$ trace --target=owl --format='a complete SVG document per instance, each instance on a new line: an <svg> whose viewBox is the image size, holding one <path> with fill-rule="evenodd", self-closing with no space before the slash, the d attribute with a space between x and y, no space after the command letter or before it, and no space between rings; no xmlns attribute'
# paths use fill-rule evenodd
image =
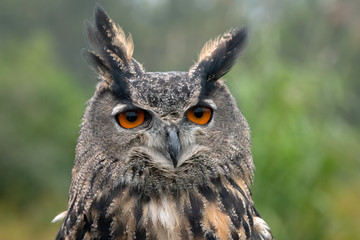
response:
<svg viewBox="0 0 360 240"><path fill-rule="evenodd" d="M115 24L101 7L96 6L94 23L87 23L87 37L91 50L85 50L84 55L99 78L95 93L89 101L83 118L77 143L67 210L54 219L64 221L56 237L57 240L88 239L238 239L273 239L270 229L255 208L249 188L253 181L254 166L250 149L251 145L249 126L221 77L228 72L246 43L247 33L246 28L236 28L228 31L216 39L206 43L200 53L197 61L188 72L148 72L132 57L134 46L131 35L126 36L123 30Z"/></svg>

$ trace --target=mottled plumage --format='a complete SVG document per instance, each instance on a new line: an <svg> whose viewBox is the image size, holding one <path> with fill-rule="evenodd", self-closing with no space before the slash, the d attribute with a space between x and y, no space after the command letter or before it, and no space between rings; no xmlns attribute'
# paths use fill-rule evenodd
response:
<svg viewBox="0 0 360 240"><path fill-rule="evenodd" d="M59 216L65 218L56 239L233 239L273 239L269 228L254 207L249 187L252 183L254 167L250 149L251 144L249 127L224 83L219 79L230 70L246 41L246 30L242 28L230 30L216 40L205 45L196 64L187 72L146 72L140 64L131 57L134 47L131 37L126 37L122 29L116 26L101 7L95 9L95 23L87 23L88 37L91 50L83 52L92 67L98 74L100 79L94 95L89 101L85 112L77 145L67 212ZM127 125L121 122L122 115ZM205 122L197 121L206 117Z"/></svg>

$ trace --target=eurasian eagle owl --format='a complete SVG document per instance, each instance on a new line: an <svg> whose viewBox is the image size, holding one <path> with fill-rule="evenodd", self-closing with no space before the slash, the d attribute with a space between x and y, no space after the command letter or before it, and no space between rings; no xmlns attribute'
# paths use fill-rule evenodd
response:
<svg viewBox="0 0 360 240"><path fill-rule="evenodd" d="M186 72L148 72L132 57L134 46L131 36L126 37L122 29L114 24L101 6L95 9L95 23L87 23L87 36L91 50L83 52L100 79L94 95L89 101L83 119L77 146L67 211L59 215L58 219L64 220L56 239L260 239L273 239L268 226L255 209L249 188L253 180L254 167L250 148L251 144L249 127L225 84L219 79L229 71L245 44L247 35L245 28L235 28L225 33L220 37L205 44L200 53L198 61Z"/></svg>

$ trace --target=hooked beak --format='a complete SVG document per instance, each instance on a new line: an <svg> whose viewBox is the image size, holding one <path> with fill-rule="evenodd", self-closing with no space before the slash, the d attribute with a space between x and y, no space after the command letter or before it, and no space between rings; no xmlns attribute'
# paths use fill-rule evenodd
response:
<svg viewBox="0 0 360 240"><path fill-rule="evenodd" d="M173 163L174 167L176 167L178 162L178 158L181 148L180 140L179 139L178 135L178 131L176 127L174 126L168 126L165 128L167 135L167 141L166 146L167 144L167 149L168 157L170 157Z"/></svg>

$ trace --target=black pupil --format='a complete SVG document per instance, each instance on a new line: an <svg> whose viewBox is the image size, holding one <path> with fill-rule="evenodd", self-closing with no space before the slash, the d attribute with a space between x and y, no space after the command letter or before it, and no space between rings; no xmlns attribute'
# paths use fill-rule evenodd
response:
<svg viewBox="0 0 360 240"><path fill-rule="evenodd" d="M198 107L194 109L194 113L195 117L200 118L203 116L204 112L203 108L202 107Z"/></svg>
<svg viewBox="0 0 360 240"><path fill-rule="evenodd" d="M126 119L130 122L135 122L137 119L138 115L136 111L130 111L126 112Z"/></svg>

